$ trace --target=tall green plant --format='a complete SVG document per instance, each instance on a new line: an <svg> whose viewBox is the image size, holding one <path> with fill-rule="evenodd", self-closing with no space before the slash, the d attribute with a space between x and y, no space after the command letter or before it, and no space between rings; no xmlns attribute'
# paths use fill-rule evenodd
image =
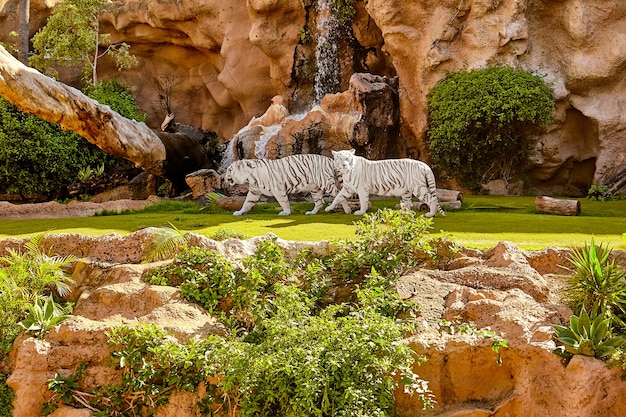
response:
<svg viewBox="0 0 626 417"><path fill-rule="evenodd" d="M567 286L564 291L566 300L574 312L585 310L589 311L590 316L595 317L599 315L605 315L611 319L615 325L625 328L624 317L626 313L626 269L616 263L611 257L612 251L608 247L595 244L593 237L590 244L585 244L584 248L575 250L569 259L573 267L566 268L572 273L564 276L567 280Z"/></svg>
<svg viewBox="0 0 626 417"><path fill-rule="evenodd" d="M427 133L430 154L436 166L460 181L463 185L473 188L492 179L510 180L520 175L520 170L533 150L537 135L553 120L554 102L550 90L541 77L528 72L507 67L493 67L450 73L434 87L427 97L429 122Z"/></svg>

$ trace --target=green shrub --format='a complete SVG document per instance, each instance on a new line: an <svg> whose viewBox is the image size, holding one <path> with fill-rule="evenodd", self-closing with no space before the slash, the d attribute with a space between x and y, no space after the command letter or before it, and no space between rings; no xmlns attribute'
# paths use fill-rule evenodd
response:
<svg viewBox="0 0 626 417"><path fill-rule="evenodd" d="M611 258L611 250L601 245L596 245L593 238L590 244L581 249L575 249L569 260L573 266L569 270L572 274L564 276L567 280L567 286L564 290L565 298L574 312L579 312L585 309L593 317L604 315L611 319L612 324L625 329L624 317L626 313L626 270Z"/></svg>
<svg viewBox="0 0 626 417"><path fill-rule="evenodd" d="M604 201L618 199L619 197L612 194L608 189L607 185L592 185L588 191L587 197L593 201Z"/></svg>
<svg viewBox="0 0 626 417"><path fill-rule="evenodd" d="M59 126L22 112L4 99L0 98L0 193L28 195L26 194L39 194L46 198L53 198L62 195L64 187L75 181L81 168L88 166L97 166L104 163L109 167L114 159L76 134L62 130Z"/></svg>
<svg viewBox="0 0 626 417"><path fill-rule="evenodd" d="M537 134L553 121L554 102L549 89L541 78L528 72L507 67L492 67L483 69L450 73L432 89L427 98L429 123L427 133L429 150L435 166L457 179L463 185L473 189L492 179L510 180L520 175L520 170L533 150Z"/></svg>
<svg viewBox="0 0 626 417"><path fill-rule="evenodd" d="M0 193L25 195L34 194L43 199L59 198L64 196L64 188L78 180L81 170L103 166L108 170L123 160L108 154L75 133L63 130L59 125L45 121L35 116L24 113L15 106L0 97ZM114 81L97 84L88 91L88 95L123 115L136 120L144 120L145 116L139 110L138 106L129 89Z"/></svg>
<svg viewBox="0 0 626 417"><path fill-rule="evenodd" d="M379 215L366 215L360 227L359 246L340 243L336 252L320 257L307 250L291 259L287 258L274 239L261 242L253 255L229 264L220 253L195 247L187 247L169 264L145 274L144 279L151 283L178 286L184 298L201 304L227 325L227 336L213 335L203 339L180 343L166 332L152 325L140 325L133 329L123 326L109 332L113 364L122 372L121 383L95 389L88 397L96 415L154 415L158 406L166 403L174 389L193 391L199 394L198 412L204 415L225 416L277 416L392 416L394 411L394 394L399 389L420 399L426 409L432 405L433 398L425 382L414 371L414 366L424 361L401 340L416 330L416 305L403 301L391 285L401 267L397 263L386 268L388 276L371 267L360 284L353 286L354 296L350 302L322 302L332 276L332 268L344 259L341 247L352 251L352 256L361 257L388 244L408 251L401 260L407 262L415 253L425 260L431 240L426 235L429 223L413 212L388 212ZM55 392L50 409L61 403L82 407L68 392L66 381L76 381L77 376L52 379L50 385ZM198 390L201 383L207 390Z"/></svg>
<svg viewBox="0 0 626 417"><path fill-rule="evenodd" d="M328 268L340 278L347 281L358 281L370 273L373 267L382 275L388 277L396 277L416 266L439 262L446 258L455 256L455 251L452 244L444 239L433 239L430 235L433 220L409 210L394 210L386 208L365 215L362 219L355 223L357 238L347 241L337 243L340 249L332 261L332 265ZM450 249L445 252L443 248Z"/></svg>
<svg viewBox="0 0 626 417"><path fill-rule="evenodd" d="M114 111L126 118L138 121L145 121L146 117L145 113L141 112L138 104L130 88L122 84L113 78L105 82L100 82L93 86L87 86L85 93L89 97L101 103L108 105Z"/></svg>
<svg viewBox="0 0 626 417"><path fill-rule="evenodd" d="M51 295L43 299L40 297L36 297L34 304L31 306L29 314L25 319L18 323L26 332L34 333L38 338L42 339L48 330L58 325L69 317L69 315L64 313L61 307L57 306Z"/></svg>
<svg viewBox="0 0 626 417"><path fill-rule="evenodd" d="M121 383L94 389L89 406L99 411L94 415L154 415L156 407L167 402L174 389L198 392L200 383L206 384L206 395L200 398L198 406L203 415L230 416L236 410L238 416L376 416L385 417L393 415L395 390L402 387L406 393L418 396L428 408L433 400L426 383L413 372L414 362L421 363L424 358L417 358L408 345L398 342L412 326L378 313L378 297L372 294L359 296L360 303L353 305L334 305L315 313L314 301L294 285L276 285L271 314L260 320L256 329L245 337L221 337L214 335L180 344L169 334L153 325L142 324L133 329L123 326L112 330L109 334L113 363L122 373ZM82 407L67 391L80 390L66 381L77 381L75 376L57 377L49 383L55 394L47 408L52 411L59 402Z"/></svg>
<svg viewBox="0 0 626 417"><path fill-rule="evenodd" d="M13 404L14 394L12 390L6 383L8 375L0 373L0 417L13 417L12 411L13 409Z"/></svg>

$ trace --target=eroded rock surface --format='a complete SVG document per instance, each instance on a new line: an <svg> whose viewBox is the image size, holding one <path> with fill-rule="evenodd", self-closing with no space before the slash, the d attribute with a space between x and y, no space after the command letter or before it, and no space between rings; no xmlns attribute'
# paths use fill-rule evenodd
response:
<svg viewBox="0 0 626 417"><path fill-rule="evenodd" d="M558 274L568 263L569 251L560 248L528 253L506 241L489 250L462 249L459 257L445 264L441 270L421 269L402 277L394 286L401 296L419 303L422 308L420 331L406 340L416 352L427 357L429 361L414 370L428 382L438 401L435 409L424 413L416 400L400 392L396 394L398 416L410 417L419 415L455 417L544 415L617 416L626 413L622 398L626 386L618 369L608 369L603 362L593 358L576 356L567 364L551 352L555 347L552 324L565 322L572 313L558 297L563 280ZM77 303L72 317L41 340L22 336L16 340L11 356L9 384L16 393L13 416L31 417L40 416L41 405L52 395L45 387L55 373L68 376L82 362L89 363L83 382L85 389L107 384L119 377L117 371L107 365L109 352L104 332L116 326L141 322L153 323L170 331L180 340L223 332L222 326L202 309L183 300L175 288L149 285L141 280L141 273L164 262L142 263L147 246L157 229L145 229L125 236L111 235L96 238L79 235L45 235L44 247L63 255L71 253L82 258L73 267L74 289L69 297ZM252 254L261 241L277 237L271 234L247 240L230 239L220 243L199 235L187 234L190 244L218 251L233 261ZM501 365L491 346L492 340L470 332L449 332L444 321L473 323L476 329L488 329L506 338L509 347L500 349ZM157 410L157 417L191 417L196 399L193 393L175 393L169 404ZM305 248L319 254L329 253L329 242L295 242L276 239L289 258ZM91 416L90 411L61 407L53 416ZM25 239L0 240L0 256L7 247L20 248Z"/></svg>

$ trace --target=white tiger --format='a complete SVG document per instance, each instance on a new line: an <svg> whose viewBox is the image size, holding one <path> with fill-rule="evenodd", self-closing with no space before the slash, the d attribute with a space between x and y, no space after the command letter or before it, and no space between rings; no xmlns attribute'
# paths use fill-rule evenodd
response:
<svg viewBox="0 0 626 417"><path fill-rule="evenodd" d="M234 161L226 170L223 180L230 185L248 183L249 189L242 208L232 214L239 217L251 210L263 195L275 197L282 209L279 215L288 215L292 213L287 194L310 192L315 203L314 209L305 214L316 214L323 207L325 193L334 197L338 193L340 180L335 174L333 159L325 156L313 154L290 155L283 158L274 160L266 159L247 159ZM342 205L348 214L351 210L346 200Z"/></svg>
<svg viewBox="0 0 626 417"><path fill-rule="evenodd" d="M433 217L438 210L445 215L438 202L435 179L432 169L424 162L407 158L403 159L390 159L373 161L355 155L355 150L332 151L335 169L343 177L343 187L325 211L331 211L340 203L355 194L359 196L360 208L353 214L364 215L370 206L369 199L370 195L387 196L402 197L401 208L412 208L411 197L416 196L430 208L425 217Z"/></svg>

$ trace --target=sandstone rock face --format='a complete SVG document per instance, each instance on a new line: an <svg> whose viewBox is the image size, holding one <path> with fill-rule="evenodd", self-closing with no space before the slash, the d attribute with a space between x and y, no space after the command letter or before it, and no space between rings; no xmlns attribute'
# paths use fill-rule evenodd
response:
<svg viewBox="0 0 626 417"><path fill-rule="evenodd" d="M528 168L529 185L543 194L584 195L591 184L609 184L613 193L626 191L626 131L623 113L626 97L626 39L622 33L626 22L626 4L621 0L464 0L394 2L387 0L356 1L356 12L351 27L342 27L332 38L338 47L337 72L340 93L348 91L352 73L365 73L398 78L398 132L386 132L398 141L391 148L400 155L429 160L425 137L427 118L425 109L427 92L450 71L504 64L534 72L548 81L557 102L556 123L540 138L534 160ZM111 33L113 41L127 41L141 64L121 76L132 86L155 128L166 113L159 106L159 94L169 94L179 121L216 132L227 141L253 119L264 114L274 96L281 95L290 114L308 113L313 104L315 76L322 67L315 57L320 38L317 18L323 14L313 0L255 0L232 2L190 0L149 2L122 0L101 22L103 31ZM15 43L7 34L16 27L17 0L7 0L0 14L1 42ZM35 33L56 2L31 2L31 33ZM319 134L318 123L302 131L284 133L283 143L306 141ZM378 135L384 130L356 130L349 133L344 145L354 147L367 135ZM113 63L104 59L100 66L101 79L117 76ZM343 117L324 123L344 123ZM339 130L330 126L324 132Z"/></svg>
<svg viewBox="0 0 626 417"><path fill-rule="evenodd" d="M551 352L555 347L552 324L565 322L572 313L558 298L558 288L564 283L555 273L560 265L566 265L570 251L551 249L539 252L525 252L506 241L489 250L461 249L460 255L439 270L421 269L402 277L394 286L401 298L416 301L421 307L421 328L405 341L417 352L429 360L415 369L436 396L437 404L433 410L423 412L417 399L396 392L396 415L407 417L419 415L455 417L494 416L500 417L545 416L618 416L626 413L622 395L626 386L618 369L608 369L605 363L595 358L576 356L567 364ZM77 303L72 317L40 340L23 336L17 338L11 355L9 385L15 392L14 417L38 417L41 407L53 394L47 390L47 381L57 373L66 376L74 372L79 363L89 363L80 385L83 390L112 383L119 378L119 371L107 365L110 352L105 332L116 326L147 322L167 329L179 340L224 333L223 327L204 310L183 300L176 288L150 285L141 280L142 273L166 262L142 263L144 251L157 230L145 229L125 236L111 235L95 238L79 235L46 235L43 244L61 255L74 254L83 258L73 266L74 286L69 298ZM261 241L277 237L271 234L247 240L229 239L220 243L199 235L187 234L189 244L218 251L232 261L251 255ZM197 398L193 392L173 393L169 404L156 409L156 417L193 417ZM319 256L331 250L328 242L295 242L276 239L288 258L307 248ZM492 350L492 339L481 336L480 329L487 329L505 337L509 344L498 353ZM91 416L91 411L62 407L53 416ZM475 331L452 332L445 322L473 323ZM7 247L18 248L25 243L24 239L0 240L0 255L4 255Z"/></svg>

